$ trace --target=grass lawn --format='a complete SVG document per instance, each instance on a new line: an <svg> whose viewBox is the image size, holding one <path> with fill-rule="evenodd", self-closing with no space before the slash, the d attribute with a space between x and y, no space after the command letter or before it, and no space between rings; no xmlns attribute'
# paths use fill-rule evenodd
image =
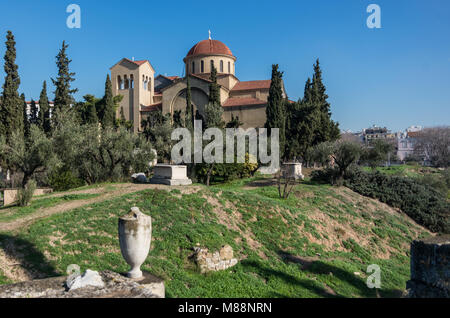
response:
<svg viewBox="0 0 450 318"><path fill-rule="evenodd" d="M24 252L26 265L47 275L64 275L67 265L78 264L83 269L125 271L129 268L121 256L117 233L117 218L136 206L153 217L153 240L150 254L142 268L165 279L167 297L377 297L376 290L366 287L367 266L374 263L381 267L381 288L377 293L382 297L395 297L404 290L409 276L409 244L416 237L429 235L427 231L410 221L407 217L383 204L363 197L347 189L309 183L297 185L288 200L279 200L276 186L270 185L270 179L254 178L206 188L202 186L199 191L161 190L147 190L118 197L39 220L17 234L6 233L0 234L0 244L7 239L15 241L18 249ZM238 265L227 270L202 275L190 258L197 243L214 251L226 243L232 246L239 261ZM264 187L258 186L260 182L267 183Z"/></svg>
<svg viewBox="0 0 450 318"><path fill-rule="evenodd" d="M404 165L398 165L387 167L377 167L376 170L385 174L390 175L394 175L407 177L411 177L415 178L423 176L427 174L439 173L438 169L430 167L426 167L418 165L410 165L406 164ZM362 169L368 172L374 171L369 167L365 167Z"/></svg>

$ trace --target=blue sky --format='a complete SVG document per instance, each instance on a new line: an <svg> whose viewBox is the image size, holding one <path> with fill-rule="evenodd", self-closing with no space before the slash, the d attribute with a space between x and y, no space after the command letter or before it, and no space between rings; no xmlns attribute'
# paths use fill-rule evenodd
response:
<svg viewBox="0 0 450 318"><path fill-rule="evenodd" d="M195 43L208 37L208 29L212 30L212 37L227 44L237 58L236 75L242 80L270 79L271 64L278 63L284 72L285 85L290 99L296 100L303 95L304 82L312 73L312 66L316 58L320 58L334 118L339 121L342 129L358 130L374 124L382 125L394 130L402 130L411 125L450 125L450 1L446 0L339 0L296 1L230 0L225 2L196 0L172 1L139 1L30 0L24 1L0 0L0 64L3 65L5 35L7 30L12 30L17 40L17 61L22 82L20 89L28 99L38 99L43 81L56 76L55 57L64 39L70 44L68 54L72 60L71 70L77 73L73 85L80 90L75 97L80 100L84 94L103 95L105 77L110 67L123 57L150 60L157 73L182 76L183 64L182 59ZM68 29L66 7L73 2L81 6L82 29ZM381 7L381 29L370 29L366 26L367 6L373 2ZM0 84L3 84L4 72L1 66ZM53 98L53 86L48 95Z"/></svg>

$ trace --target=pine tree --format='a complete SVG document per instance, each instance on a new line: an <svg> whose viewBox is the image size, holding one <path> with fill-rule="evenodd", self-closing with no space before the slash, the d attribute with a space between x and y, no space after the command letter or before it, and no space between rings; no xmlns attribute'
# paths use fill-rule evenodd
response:
<svg viewBox="0 0 450 318"><path fill-rule="evenodd" d="M44 81L42 90L40 94L39 103L39 124L42 130L48 135L51 133L51 127L50 108L49 101L47 95L47 86L46 81Z"/></svg>
<svg viewBox="0 0 450 318"><path fill-rule="evenodd" d="M77 103L76 108L77 111L82 124L96 124L100 121L98 121L96 106L99 102L100 100L94 96L89 94L84 96L83 97L85 101L83 102Z"/></svg>
<svg viewBox="0 0 450 318"><path fill-rule="evenodd" d="M21 98L23 118L23 133L25 140L29 140L28 139L30 135L30 122L28 114L28 106L26 102L25 95L23 94L21 94L20 98Z"/></svg>
<svg viewBox="0 0 450 318"><path fill-rule="evenodd" d="M193 106L191 100L191 92L190 81L190 77L191 76L187 75L187 81L186 100L186 104L185 123L185 127L192 131L194 126L194 117Z"/></svg>
<svg viewBox="0 0 450 318"><path fill-rule="evenodd" d="M271 83L269 91L268 102L266 109L266 114L267 120L265 126L267 128L279 128L279 138L280 154L283 158L284 153L285 143L286 112L285 107L285 99L283 95L282 79L283 73L278 70L279 66L277 65L272 65L272 72Z"/></svg>
<svg viewBox="0 0 450 318"><path fill-rule="evenodd" d="M18 72L18 67L15 63L16 57L15 41L12 32L8 30L7 35L4 69L6 75L2 94L2 102L0 106L0 135L6 136L7 143L9 141L14 131L18 131L23 133L23 105L19 95L18 90L20 83L20 78Z"/></svg>
<svg viewBox="0 0 450 318"><path fill-rule="evenodd" d="M112 90L112 84L108 73L107 75L105 85L105 93L103 98L98 106L98 116L99 120L102 124L103 128L110 127L114 126L116 117L115 106Z"/></svg>
<svg viewBox="0 0 450 318"><path fill-rule="evenodd" d="M55 81L53 78L52 81L56 88L55 93L54 107L55 109L55 118L58 111L66 110L70 108L74 103L74 98L71 96L79 90L77 89L71 89L71 84L74 80L75 73L69 71L69 65L72 61L67 56L66 52L68 45L63 41L61 49L56 57L58 70L58 76Z"/></svg>

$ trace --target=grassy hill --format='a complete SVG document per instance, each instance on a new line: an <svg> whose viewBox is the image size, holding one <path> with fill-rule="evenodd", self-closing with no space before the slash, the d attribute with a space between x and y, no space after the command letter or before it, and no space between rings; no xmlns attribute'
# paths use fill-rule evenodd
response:
<svg viewBox="0 0 450 318"><path fill-rule="evenodd" d="M347 189L307 183L297 185L288 200L279 200L276 187L270 179L254 178L208 188L199 185L181 188L150 189L114 197L42 219L14 232L0 233L0 257L20 258L24 272L31 276L63 275L69 264L78 264L83 269L125 271L129 268L121 256L117 235L117 218L136 206L153 217L153 240L150 254L142 268L165 279L167 297L395 297L401 294L409 277L409 245L414 238L431 235L428 231L416 224L404 214L374 200L363 197ZM197 244L216 251L224 244L231 245L240 261L235 267L220 272L201 274L190 258ZM381 289L377 291L366 286L367 268L371 263L381 266ZM2 272L0 265L0 284L9 281Z"/></svg>

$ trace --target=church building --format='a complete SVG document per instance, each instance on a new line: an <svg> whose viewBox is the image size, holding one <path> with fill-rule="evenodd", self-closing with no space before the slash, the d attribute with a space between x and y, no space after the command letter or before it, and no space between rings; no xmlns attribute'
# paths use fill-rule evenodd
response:
<svg viewBox="0 0 450 318"><path fill-rule="evenodd" d="M204 116L204 110L209 98L210 72L214 66L217 70L217 81L220 86L221 103L224 111L223 118L224 122L228 122L237 115L243 124L242 128L263 127L266 121L266 108L271 80L240 81L236 76L236 64L237 58L225 44L217 40L212 40L211 36L206 40L200 41L191 48L183 60L185 64L185 73L189 78L191 89L191 99L194 109L194 114L198 110L200 114ZM155 75L155 70L149 60L132 60L124 58L110 68L114 96L123 95L124 97L117 112L118 117L122 108L126 120L133 121L133 128L136 133L142 131L141 123L152 111L160 111L164 114L170 113L172 116L175 111L182 110L183 114L186 108L187 77ZM286 96L283 84L283 95Z"/></svg>

